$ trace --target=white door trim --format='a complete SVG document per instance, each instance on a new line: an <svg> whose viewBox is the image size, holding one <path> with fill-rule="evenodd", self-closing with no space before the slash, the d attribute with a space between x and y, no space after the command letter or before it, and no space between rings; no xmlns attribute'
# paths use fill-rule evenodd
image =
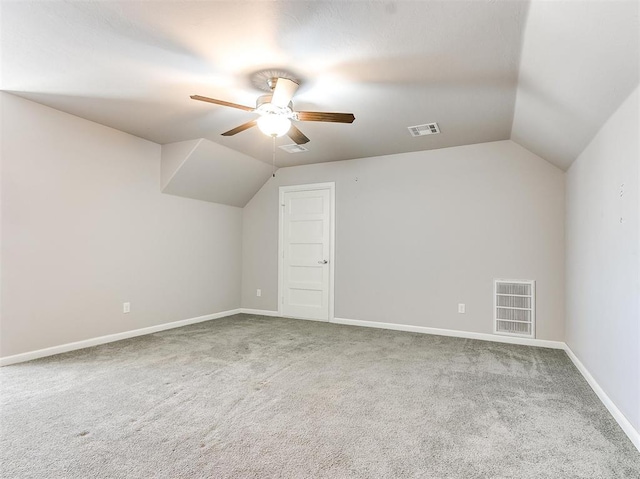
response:
<svg viewBox="0 0 640 479"><path fill-rule="evenodd" d="M278 207L279 211L278 244L278 315L282 317L282 304L284 292L283 281L283 267L284 245L283 221L284 213L284 194L288 192L299 191L307 191L328 189L330 196L330 233L329 278L329 316L328 321L333 323L334 317L335 271L335 183L331 182L300 185L280 186L279 193Z"/></svg>

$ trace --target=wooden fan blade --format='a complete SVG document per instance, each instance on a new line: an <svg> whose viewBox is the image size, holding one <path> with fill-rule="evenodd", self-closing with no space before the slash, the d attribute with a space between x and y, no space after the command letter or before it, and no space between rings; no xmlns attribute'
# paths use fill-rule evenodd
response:
<svg viewBox="0 0 640 479"><path fill-rule="evenodd" d="M343 113L321 112L313 112L301 111L297 112L298 120L301 121L311 121L330 122L347 123L351 123L355 120L355 116L351 113Z"/></svg>
<svg viewBox="0 0 640 479"><path fill-rule="evenodd" d="M190 98L194 100L202 101L220 105L239 109L247 111L254 111L254 108L234 103L224 101L198 95L191 95Z"/></svg>
<svg viewBox="0 0 640 479"><path fill-rule="evenodd" d="M246 130L254 126L256 126L257 122L257 120L253 120L249 122L248 122L228 131L221 134L223 136L232 136L236 134Z"/></svg>
<svg viewBox="0 0 640 479"><path fill-rule="evenodd" d="M310 141L309 138L304 135L298 128L293 125L292 124L287 134L287 136L293 140L298 145L307 143Z"/></svg>
<svg viewBox="0 0 640 479"><path fill-rule="evenodd" d="M299 85L295 82L289 79L283 78L278 78L275 87L272 98L270 103L277 107L284 108L288 106L292 99Z"/></svg>

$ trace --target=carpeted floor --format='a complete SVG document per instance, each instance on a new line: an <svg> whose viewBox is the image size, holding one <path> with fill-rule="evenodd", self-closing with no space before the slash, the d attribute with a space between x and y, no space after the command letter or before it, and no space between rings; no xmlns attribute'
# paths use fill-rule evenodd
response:
<svg viewBox="0 0 640 479"><path fill-rule="evenodd" d="M640 478L640 456L563 351L296 320L240 315L2 368L1 444L2 478L536 478Z"/></svg>

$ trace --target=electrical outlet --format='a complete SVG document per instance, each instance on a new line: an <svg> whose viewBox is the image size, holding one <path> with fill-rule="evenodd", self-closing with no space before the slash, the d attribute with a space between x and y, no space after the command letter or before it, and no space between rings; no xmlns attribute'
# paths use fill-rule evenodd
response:
<svg viewBox="0 0 640 479"><path fill-rule="evenodd" d="M458 306L458 313L464 314L466 311L466 305L463 303L459 303Z"/></svg>
<svg viewBox="0 0 640 479"><path fill-rule="evenodd" d="M123 304L123 313L130 313L130 302L126 302L124 303Z"/></svg>
<svg viewBox="0 0 640 479"><path fill-rule="evenodd" d="M256 295L257 297L261 297L261 289L257 289L256 291Z"/></svg>

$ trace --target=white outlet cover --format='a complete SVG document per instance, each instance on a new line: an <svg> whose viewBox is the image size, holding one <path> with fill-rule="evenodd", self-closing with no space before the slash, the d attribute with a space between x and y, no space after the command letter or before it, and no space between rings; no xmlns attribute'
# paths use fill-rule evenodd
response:
<svg viewBox="0 0 640 479"><path fill-rule="evenodd" d="M130 302L127 302L123 303L123 313L129 313L130 311Z"/></svg>
<svg viewBox="0 0 640 479"><path fill-rule="evenodd" d="M462 314L464 314L466 311L466 305L463 303L459 303L458 306L458 312Z"/></svg>
<svg viewBox="0 0 640 479"><path fill-rule="evenodd" d="M261 289L257 289L256 294L257 297L261 297Z"/></svg>

